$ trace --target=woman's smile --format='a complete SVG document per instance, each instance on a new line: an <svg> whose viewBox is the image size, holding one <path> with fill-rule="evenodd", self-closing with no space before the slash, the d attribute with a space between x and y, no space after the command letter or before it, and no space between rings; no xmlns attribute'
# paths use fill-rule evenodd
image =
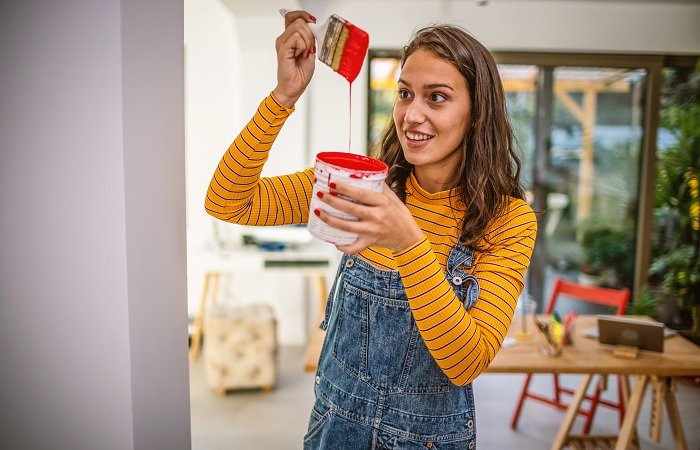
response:
<svg viewBox="0 0 700 450"><path fill-rule="evenodd" d="M416 148L422 147L426 145L435 135L432 135L414 131L408 131L405 133L407 145Z"/></svg>

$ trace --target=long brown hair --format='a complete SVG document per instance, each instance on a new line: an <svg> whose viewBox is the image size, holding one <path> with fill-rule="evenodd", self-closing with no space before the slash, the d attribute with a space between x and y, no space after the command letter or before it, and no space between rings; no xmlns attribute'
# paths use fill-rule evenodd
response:
<svg viewBox="0 0 700 450"><path fill-rule="evenodd" d="M461 144L461 157L459 165L453 175L453 185L466 209L460 239L461 243L476 248L485 236L491 222L503 212L507 205L510 197L524 199L524 192L520 182L521 161L514 149L512 129L506 112L505 97L496 64L490 52L464 29L453 25L435 25L418 30L403 51L401 67L411 54L420 49L427 50L458 69L466 81L472 105L470 123ZM386 162L390 167L387 182L398 196L405 202L406 198L406 181L414 167L405 159L393 118L382 139L379 158Z"/></svg>

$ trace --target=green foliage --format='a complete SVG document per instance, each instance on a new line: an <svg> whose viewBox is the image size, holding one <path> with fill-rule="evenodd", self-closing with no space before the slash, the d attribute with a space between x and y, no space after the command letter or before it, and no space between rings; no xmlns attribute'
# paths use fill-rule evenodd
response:
<svg viewBox="0 0 700 450"><path fill-rule="evenodd" d="M655 218L657 230L650 273L652 281L658 281L666 294L676 299L680 308L696 314L700 303L700 226L699 222L700 200L698 185L700 178L700 72L700 66L692 73L679 71L665 72L664 102L661 112L661 126L672 132L676 142L668 148L659 150L657 166ZM694 330L699 333L697 318L694 319Z"/></svg>
<svg viewBox="0 0 700 450"><path fill-rule="evenodd" d="M584 263L588 268L589 273L605 275L607 279L612 279L612 284L617 287L628 287L632 286L634 265L633 250L634 241L633 232L605 224L595 223L587 223L582 228L582 246L584 257Z"/></svg>
<svg viewBox="0 0 700 450"><path fill-rule="evenodd" d="M696 179L700 176L700 103L682 108L678 105L674 105L664 114L667 118L666 123L670 125L677 139L677 143L673 147L660 151L657 166L656 195L656 207L668 207L678 212L681 219L685 219L680 229L685 233L678 238L684 241L688 238L687 234L691 231L688 221L691 199L690 187L687 181L689 174L695 175Z"/></svg>
<svg viewBox="0 0 700 450"><path fill-rule="evenodd" d="M640 293L636 297L628 309L626 314L633 315L641 315L648 316L655 319L658 317L659 309L659 305L658 301L653 293L647 289L642 289Z"/></svg>
<svg viewBox="0 0 700 450"><path fill-rule="evenodd" d="M698 289L700 289L700 265L697 258L697 249L690 245L680 245L655 258L650 267L650 274L659 276L661 280L661 285L666 292L671 294L676 297L681 308L689 309L698 304Z"/></svg>

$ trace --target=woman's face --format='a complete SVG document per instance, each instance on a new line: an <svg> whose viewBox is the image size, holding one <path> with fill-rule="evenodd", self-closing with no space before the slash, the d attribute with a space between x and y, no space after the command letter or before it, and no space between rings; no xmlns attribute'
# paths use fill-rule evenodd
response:
<svg viewBox="0 0 700 450"><path fill-rule="evenodd" d="M393 113L396 129L406 160L414 166L414 173L421 185L430 191L435 192L450 188L445 184L450 181L462 156L460 146L470 122L471 102L466 81L455 66L439 58L429 51L420 49L411 54L404 63L398 84L398 93Z"/></svg>

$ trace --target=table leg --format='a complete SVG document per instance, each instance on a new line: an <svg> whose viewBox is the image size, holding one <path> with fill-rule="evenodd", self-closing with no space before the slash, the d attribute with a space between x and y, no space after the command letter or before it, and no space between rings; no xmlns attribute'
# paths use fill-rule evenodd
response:
<svg viewBox="0 0 700 450"><path fill-rule="evenodd" d="M663 380L666 382L665 401L669 416L669 420L673 434L676 450L688 450L688 448L682 425L681 417L678 406L676 396L676 383L674 378L667 377Z"/></svg>
<svg viewBox="0 0 700 450"><path fill-rule="evenodd" d="M565 445L574 422L578 414L579 409L587 390L594 375L592 374L587 374L582 376L581 381L572 398L567 409L565 417L562 424L559 429L551 447L551 450L559 450L563 449Z"/></svg>
<svg viewBox="0 0 700 450"><path fill-rule="evenodd" d="M626 409L624 419L616 445L614 450L627 450L636 432L636 424L641 407L645 390L649 381L649 376L643 375L638 377L638 379L634 386L628 403Z"/></svg>
<svg viewBox="0 0 700 450"><path fill-rule="evenodd" d="M308 341L304 359L304 371L312 373L316 371L318 361L325 336L325 331L320 329L319 326L322 321L324 316L326 301L329 294L327 290L326 277L323 275L317 275L315 279L319 305L317 316L314 321L314 326L311 331Z"/></svg>
<svg viewBox="0 0 700 450"><path fill-rule="evenodd" d="M662 419L663 408L666 396L666 383L664 378L656 376L652 376L651 379L652 392L650 414L650 438L656 443L661 443Z"/></svg>
<svg viewBox="0 0 700 450"><path fill-rule="evenodd" d="M618 378L619 382L621 383L622 397L621 401L623 402L624 411L626 412L626 408L628 407L630 398L630 388L629 379L628 375L619 375ZM636 426L633 430L633 434L632 439L633 448L642 448L639 444L639 439L637 433ZM622 424L619 425L622 426Z"/></svg>
<svg viewBox="0 0 700 450"><path fill-rule="evenodd" d="M211 292L212 305L217 305L218 301L219 283L220 278L219 273L215 272L210 274L212 278L212 286L210 290Z"/></svg>
<svg viewBox="0 0 700 450"><path fill-rule="evenodd" d="M319 304L321 311L325 306L328 294L326 279L325 275L316 275L315 279L316 285L317 296Z"/></svg>
<svg viewBox="0 0 700 450"><path fill-rule="evenodd" d="M191 362L197 361L201 345L201 341L203 333L203 325L207 298L210 290L213 304L216 304L216 300L218 288L219 273L215 272L207 272L205 275L204 286L197 315L195 319L194 329L189 351L189 357Z"/></svg>

